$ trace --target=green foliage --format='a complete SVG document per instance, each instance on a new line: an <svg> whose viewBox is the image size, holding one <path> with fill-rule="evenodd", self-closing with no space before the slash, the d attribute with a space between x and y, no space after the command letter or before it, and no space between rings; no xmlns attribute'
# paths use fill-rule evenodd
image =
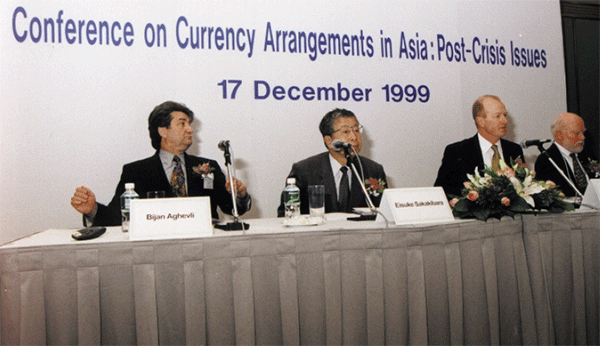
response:
<svg viewBox="0 0 600 346"><path fill-rule="evenodd" d="M499 171L494 171L489 166L485 168L482 175L476 170L473 175L468 175L469 181L465 183L465 187L462 191L461 196L450 201L454 216L461 218L475 218L486 222L490 217L499 219L503 216L514 217L515 214L521 213L547 211L553 213L558 213L575 210L573 204L563 201L564 195L558 190L553 182L543 182L534 180L534 173L528 170L519 158L509 166L501 160Z"/></svg>

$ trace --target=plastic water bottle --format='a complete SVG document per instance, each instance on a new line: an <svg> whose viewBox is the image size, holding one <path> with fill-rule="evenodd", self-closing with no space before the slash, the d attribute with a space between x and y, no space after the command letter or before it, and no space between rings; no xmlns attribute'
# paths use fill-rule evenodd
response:
<svg viewBox="0 0 600 346"><path fill-rule="evenodd" d="M298 218L300 215L300 192L299 188L295 185L296 179L292 177L286 179L286 186L283 192L284 197L285 213L285 218L288 219Z"/></svg>
<svg viewBox="0 0 600 346"><path fill-rule="evenodd" d="M129 232L130 218L130 201L134 199L138 199L139 195L135 192L134 187L135 187L134 183L125 183L125 192L121 196L121 201L122 223L122 232Z"/></svg>

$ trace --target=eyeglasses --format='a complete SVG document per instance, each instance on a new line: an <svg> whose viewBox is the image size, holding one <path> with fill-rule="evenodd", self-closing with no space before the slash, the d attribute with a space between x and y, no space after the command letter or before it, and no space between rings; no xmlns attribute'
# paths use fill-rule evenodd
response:
<svg viewBox="0 0 600 346"><path fill-rule="evenodd" d="M580 130L576 130L578 131L571 129L573 128L567 128L567 132L568 131L572 134L576 136L580 136L578 135L583 134L586 132L586 129L584 128Z"/></svg>
<svg viewBox="0 0 600 346"><path fill-rule="evenodd" d="M348 135L352 132L355 134L362 134L364 129L365 128L361 125L356 125L358 126L349 127L351 126L343 126L340 128L336 130L334 130L332 134L337 132L341 132L344 135Z"/></svg>

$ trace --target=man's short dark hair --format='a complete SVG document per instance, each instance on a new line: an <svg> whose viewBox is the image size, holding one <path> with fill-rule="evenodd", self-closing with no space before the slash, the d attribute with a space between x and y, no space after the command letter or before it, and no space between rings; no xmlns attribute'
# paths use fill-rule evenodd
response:
<svg viewBox="0 0 600 346"><path fill-rule="evenodd" d="M320 122L319 129L323 137L327 136L331 136L334 132L333 125L336 119L343 117L352 117L356 118L355 114L349 110L336 108L325 115Z"/></svg>
<svg viewBox="0 0 600 346"><path fill-rule="evenodd" d="M171 113L177 111L182 112L188 116L190 123L193 121L194 113L183 104L171 101L167 101L157 106L156 106L150 114L148 120L148 127L149 133L153 147L158 151L161 147L161 142L162 138L159 133L158 128L163 127L169 128L171 123L172 118Z"/></svg>

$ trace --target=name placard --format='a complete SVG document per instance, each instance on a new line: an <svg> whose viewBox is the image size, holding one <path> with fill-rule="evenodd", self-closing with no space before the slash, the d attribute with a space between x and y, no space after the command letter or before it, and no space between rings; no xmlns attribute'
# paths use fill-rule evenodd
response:
<svg viewBox="0 0 600 346"><path fill-rule="evenodd" d="M388 221L394 221L397 225L414 223L435 222L449 222L454 220L446 195L441 187L425 187L421 188L408 188L388 189L384 190L379 209L379 212L383 214ZM379 213L375 221L383 221L384 219Z"/></svg>
<svg viewBox="0 0 600 346"><path fill-rule="evenodd" d="M130 225L129 234L130 240L147 240L156 239L187 238L205 236L209 236L213 234L210 200L210 197L189 197L183 198L138 199L131 201Z"/></svg>
<svg viewBox="0 0 600 346"><path fill-rule="evenodd" d="M586 189L582 202L582 207L593 209L600 209L600 179L590 179L588 186Z"/></svg>

